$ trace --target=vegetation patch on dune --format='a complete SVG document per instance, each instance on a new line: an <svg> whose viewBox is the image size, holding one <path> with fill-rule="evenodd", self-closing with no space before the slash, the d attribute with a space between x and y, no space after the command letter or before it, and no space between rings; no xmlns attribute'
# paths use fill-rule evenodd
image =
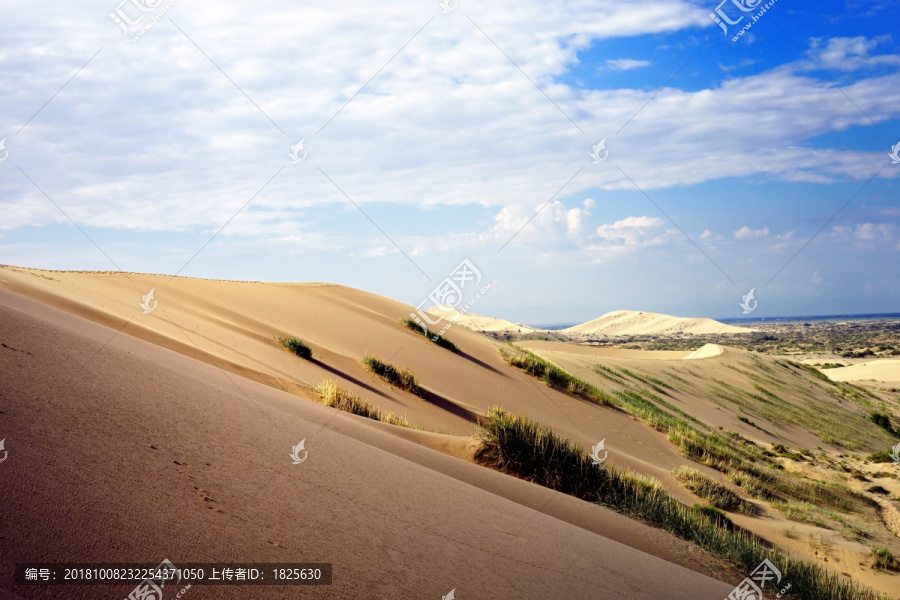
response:
<svg viewBox="0 0 900 600"><path fill-rule="evenodd" d="M765 452L753 442L731 431L726 435L710 431L707 425L694 421L697 427L661 408L662 400L649 390L635 389L616 390L611 394L574 376L558 366L527 350L514 346L515 352L500 350L507 362L543 380L555 388L579 394L600 404L616 406L628 412L659 431L667 433L669 441L675 445L683 455L713 468L727 475L732 482L752 497L768 501L780 502L790 516L800 517L792 501L808 503L812 502L826 511L860 512L864 509L874 507L871 499L842 485L812 480L795 473L787 474L772 452ZM803 461L803 455L788 453ZM765 369L771 371L771 367L764 365ZM789 370L791 365L781 365Z"/></svg>
<svg viewBox="0 0 900 600"><path fill-rule="evenodd" d="M428 339L437 345L453 352L457 352L458 348L453 342L443 336L436 333L426 327L425 328L421 325L410 319L404 319L400 321L400 323L411 330L424 335Z"/></svg>
<svg viewBox="0 0 900 600"><path fill-rule="evenodd" d="M404 418L389 412L385 413L379 410L356 394L342 387L332 379L323 379L315 389L323 404L341 410L371 419L394 425L410 428L415 428Z"/></svg>
<svg viewBox="0 0 900 600"><path fill-rule="evenodd" d="M371 371L392 385L406 391L423 398L427 397L427 392L418 383L412 370L407 367L398 368L390 363L378 357L367 355L363 358L364 365Z"/></svg>
<svg viewBox="0 0 900 600"><path fill-rule="evenodd" d="M726 559L748 573L767 557L792 583L789 597L807 600L878 600L886 597L868 588L842 579L841 575L829 571L818 565L786 557L777 549L768 549L760 539L746 532L732 529L728 520L714 510L686 506L673 499L658 481L606 465L601 468L595 465L590 456L580 445L572 443L524 416L516 416L498 407L491 407L481 421L480 445L475 455L476 462L497 470L585 500L592 501L658 526L684 539L694 542L714 555Z"/></svg>
<svg viewBox="0 0 900 600"><path fill-rule="evenodd" d="M876 546L872 548L870 553L873 563L873 568L877 570L892 571L900 571L900 559L888 548Z"/></svg>
<svg viewBox="0 0 900 600"><path fill-rule="evenodd" d="M755 506L742 498L726 485L721 483L693 468L685 466L680 466L673 470L674 476L680 481L692 492L710 502L711 505L719 509L734 511L739 511L745 514L751 515L755 513Z"/></svg>
<svg viewBox="0 0 900 600"><path fill-rule="evenodd" d="M309 360L312 358L312 351L309 345L297 338L291 337L277 337L276 341L283 347L294 354L302 358Z"/></svg>
<svg viewBox="0 0 900 600"><path fill-rule="evenodd" d="M502 348L500 351L504 359L511 365L517 367L530 374L542 380L550 386L571 393L587 397L601 404L611 405L616 403L614 399L595 386L573 376L562 368L528 350L513 346L513 353Z"/></svg>

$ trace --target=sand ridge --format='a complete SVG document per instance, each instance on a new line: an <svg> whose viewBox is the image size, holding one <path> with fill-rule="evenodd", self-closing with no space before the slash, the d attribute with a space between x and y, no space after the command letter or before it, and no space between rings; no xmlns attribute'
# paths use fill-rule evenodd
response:
<svg viewBox="0 0 900 600"><path fill-rule="evenodd" d="M750 328L727 325L708 318L685 318L649 312L628 310L611 311L592 321L561 330L561 333L569 335L616 336L651 335L696 334L700 335L748 333L756 331Z"/></svg>

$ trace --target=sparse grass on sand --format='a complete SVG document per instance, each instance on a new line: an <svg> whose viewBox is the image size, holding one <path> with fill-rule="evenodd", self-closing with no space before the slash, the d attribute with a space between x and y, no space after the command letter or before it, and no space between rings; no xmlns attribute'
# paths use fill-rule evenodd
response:
<svg viewBox="0 0 900 600"><path fill-rule="evenodd" d="M755 507L737 494L727 486L693 468L685 466L679 466L673 470L674 476L680 481L692 492L710 502L711 505L719 509L733 511L739 511L745 514L751 515L755 514Z"/></svg>
<svg viewBox="0 0 900 600"><path fill-rule="evenodd" d="M407 367L398 368L378 357L367 355L363 359L365 366L374 373L384 379L392 385L406 391L423 398L427 397L427 393L417 382L415 376L412 370Z"/></svg>
<svg viewBox="0 0 900 600"><path fill-rule="evenodd" d="M341 410L371 419L394 425L410 428L421 429L411 425L406 419L392 413L384 413L373 406L356 394L342 387L336 382L330 379L323 379L315 389L323 404Z"/></svg>
<svg viewBox="0 0 900 600"><path fill-rule="evenodd" d="M426 327L424 331L422 326L410 319L404 319L399 322L406 327L418 333L422 334L431 341L437 345L453 352L457 352L458 348L452 341L434 332Z"/></svg>
<svg viewBox="0 0 900 600"><path fill-rule="evenodd" d="M869 498L842 485L811 480L796 474L785 474L780 471L781 465L768 456L753 442L733 432L723 435L709 431L705 425L698 423L702 430L660 408L650 394L639 394L631 390L617 391L612 395L589 383L575 377L563 369L530 351L514 346L514 352L500 350L507 362L543 380L553 387L583 396L600 404L616 406L642 420L659 431L668 433L668 440L677 447L684 456L705 464L728 475L731 481L753 497L770 501L786 501L792 499L815 503L829 509L856 512L873 503Z"/></svg>
<svg viewBox="0 0 900 600"><path fill-rule="evenodd" d="M873 568L877 570L892 571L900 571L900 560L890 549L883 547L876 546L871 549L870 553L873 563Z"/></svg>
<svg viewBox="0 0 900 600"><path fill-rule="evenodd" d="M279 344L289 351L302 358L309 360L312 358L312 351L308 344L296 338L281 337L277 337L276 340Z"/></svg>
<svg viewBox="0 0 900 600"><path fill-rule="evenodd" d="M642 519L682 538L694 542L714 555L726 559L748 573L766 558L778 567L792 585L788 597L806 600L881 600L887 597L814 564L785 556L777 548L769 549L755 536L744 531L729 529L731 523L713 510L686 506L673 499L658 481L607 465L602 468L595 466L590 456L580 445L571 443L523 416L515 416L499 407L491 407L481 421L480 445L475 455L476 462L500 471L588 501L595 502L628 515Z"/></svg>
<svg viewBox="0 0 900 600"><path fill-rule="evenodd" d="M599 403L611 405L617 404L613 398L595 386L573 376L563 369L543 358L528 350L513 346L515 352L510 352L503 349L500 350L503 357L508 363L542 380L552 387L576 394L586 396Z"/></svg>

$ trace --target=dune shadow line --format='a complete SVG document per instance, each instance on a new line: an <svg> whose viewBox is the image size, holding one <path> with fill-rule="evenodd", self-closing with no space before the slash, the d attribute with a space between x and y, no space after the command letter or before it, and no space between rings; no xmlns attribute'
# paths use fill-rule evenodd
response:
<svg viewBox="0 0 900 600"><path fill-rule="evenodd" d="M448 399L434 393L425 389L425 400L430 403L448 412L466 420L472 423L477 423L480 415L467 409Z"/></svg>
<svg viewBox="0 0 900 600"><path fill-rule="evenodd" d="M389 400L393 400L390 396L366 383L346 373L328 365L314 358L310 358L309 361L338 377L345 379L371 392Z"/></svg>
<svg viewBox="0 0 900 600"><path fill-rule="evenodd" d="M481 367L491 371L499 375L508 376L507 374L484 362L463 351L458 349L456 354L463 358L472 362Z"/></svg>

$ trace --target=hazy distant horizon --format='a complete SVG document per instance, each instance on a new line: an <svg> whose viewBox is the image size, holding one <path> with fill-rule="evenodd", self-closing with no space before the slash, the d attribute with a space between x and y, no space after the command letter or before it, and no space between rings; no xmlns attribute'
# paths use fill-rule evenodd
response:
<svg viewBox="0 0 900 600"><path fill-rule="evenodd" d="M838 315L803 315L783 316L752 318L726 318L706 317L723 323L734 324L775 321L792 322L798 322L810 320L825 320L834 319L863 320L869 318L876 319L880 318L900 320L900 313L883 313L878 314ZM569 322L565 323L544 324L536 323L521 323L532 327L541 329L558 330L563 329L581 324L582 322ZM686 318L704 318L691 315ZM673 315L671 316L681 317L685 315ZM498 318L503 318L496 315L491 315Z"/></svg>

